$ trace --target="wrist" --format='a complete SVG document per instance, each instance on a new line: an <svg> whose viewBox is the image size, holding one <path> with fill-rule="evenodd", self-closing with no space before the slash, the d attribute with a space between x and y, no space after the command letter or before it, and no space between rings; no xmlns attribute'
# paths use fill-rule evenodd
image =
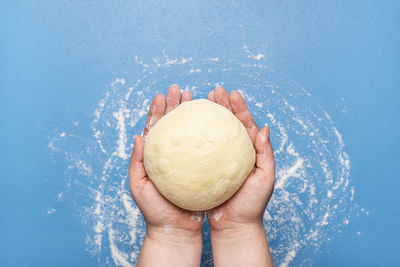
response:
<svg viewBox="0 0 400 267"><path fill-rule="evenodd" d="M155 227L150 225L147 229L146 236L142 247L137 266L139 267L148 266L155 266L176 267L183 266L187 267L189 266L200 266L202 244L201 237L201 233L179 229L176 229L168 227Z"/></svg>
<svg viewBox="0 0 400 267"><path fill-rule="evenodd" d="M183 246L192 245L196 245L201 244L202 240L202 234L201 230L199 231L194 231L177 228L170 226L157 226L147 225L146 238L162 243L173 245L185 245Z"/></svg>
<svg viewBox="0 0 400 267"><path fill-rule="evenodd" d="M243 224L237 224L233 227L226 228L215 231L211 230L211 240L214 258L214 266L218 267L219 266L261 266L268 267L273 266L272 260L264 227L262 221Z"/></svg>
<svg viewBox="0 0 400 267"><path fill-rule="evenodd" d="M242 223L234 222L226 223L224 227L211 228L211 239L219 241L231 241L243 239L256 235L265 235L265 231L262 220L257 221Z"/></svg>

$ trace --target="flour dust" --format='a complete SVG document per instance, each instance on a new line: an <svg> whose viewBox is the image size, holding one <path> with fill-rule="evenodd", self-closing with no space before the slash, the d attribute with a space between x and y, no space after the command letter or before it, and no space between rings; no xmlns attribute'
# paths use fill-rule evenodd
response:
<svg viewBox="0 0 400 267"><path fill-rule="evenodd" d="M63 152L68 166L66 171L67 183L65 189L57 194L78 210L87 234L86 239L88 251L98 258L100 265L135 266L145 234L144 219L130 196L128 185L128 164L135 134L142 134L151 99L158 93L164 93L171 84L176 83L183 89L191 90L195 98L206 98L209 91L220 85L229 90L239 90L244 97L260 128L268 123L276 160L276 181L275 192L264 214L264 224L276 266L305 266L310 264L312 257L326 242L335 237L350 220L352 211L358 207L354 202L354 190L350 181L350 159L346 153L343 139L330 116L304 88L268 67L263 60L264 56L252 54L248 47L244 45L244 54L234 58L170 58L164 53L164 58L154 58L152 62L143 62L136 56L131 75L114 80L94 111L89 133L85 135L73 132L78 125L71 125L70 131L66 130L51 138L48 148L57 153ZM202 266L213 266L208 229L205 225Z"/></svg>

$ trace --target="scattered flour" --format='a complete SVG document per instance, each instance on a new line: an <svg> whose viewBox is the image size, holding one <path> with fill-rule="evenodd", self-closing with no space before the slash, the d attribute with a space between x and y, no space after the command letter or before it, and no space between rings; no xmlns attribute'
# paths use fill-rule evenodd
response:
<svg viewBox="0 0 400 267"><path fill-rule="evenodd" d="M250 51L248 46L247 45L243 45L244 52L245 51L248 55L248 57L253 59L256 60L260 60L266 57L264 56L266 55L259 53L256 55Z"/></svg>
<svg viewBox="0 0 400 267"><path fill-rule="evenodd" d="M119 136L118 143L117 153L119 157L125 160L129 157L126 153L126 147L127 139L126 132L125 117L126 109L120 109L118 112L114 112L113 115L117 120L118 122L116 127L119 132Z"/></svg>
<svg viewBox="0 0 400 267"><path fill-rule="evenodd" d="M55 213L56 211L56 209L55 208L51 208L51 209L47 211L47 215L50 215Z"/></svg>
<svg viewBox="0 0 400 267"><path fill-rule="evenodd" d="M355 191L350 182L350 159L345 151L343 138L333 123L331 116L312 98L311 94L294 82L283 77L263 63L264 54L253 54L246 44L243 48L245 54L229 59L213 57L196 60L192 58L169 58L164 51L162 58L153 58L153 63L146 63L136 56L134 70L123 79L119 78L113 81L94 112L90 136L82 136L74 132L78 123L68 130L58 132L48 143L49 151L63 153L69 165L66 171L67 183L65 191L59 193L57 199L71 202L79 211L87 233L86 241L88 249L103 265L132 266L136 264L145 233L145 222L129 193L127 171L134 135L142 133L151 100L158 93L164 93L172 82L192 92L195 98L206 98L209 91L216 86L223 86L229 90L237 89L244 96L259 126L268 124L276 161L276 189L263 217L272 253L276 266L306 266L312 264L312 257L327 241L335 237L342 227L349 224L352 212L357 206L354 202ZM205 228L202 266L212 266L212 255L209 243L209 231ZM190 219L200 221L202 217L193 213ZM219 220L222 213L215 212L212 219ZM55 213L51 208L48 213Z"/></svg>

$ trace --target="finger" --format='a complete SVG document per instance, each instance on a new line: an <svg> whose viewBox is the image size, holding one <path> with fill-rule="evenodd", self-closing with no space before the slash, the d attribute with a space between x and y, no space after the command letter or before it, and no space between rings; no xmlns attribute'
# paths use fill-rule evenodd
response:
<svg viewBox="0 0 400 267"><path fill-rule="evenodd" d="M181 100L181 102L184 102L192 100L192 95L190 91L186 90L182 93Z"/></svg>
<svg viewBox="0 0 400 267"><path fill-rule="evenodd" d="M145 128L142 136L146 136L150 130L155 124L164 114L165 108L165 99L164 95L160 94L158 94L158 95L154 97L153 101L150 107Z"/></svg>
<svg viewBox="0 0 400 267"><path fill-rule="evenodd" d="M178 85L174 84L172 85L171 85L167 93L166 106L165 110L165 114L169 113L171 111L179 105L181 100L181 90Z"/></svg>
<svg viewBox="0 0 400 267"><path fill-rule="evenodd" d="M217 103L225 107L232 112L232 108L229 99L229 95L227 91L223 88L219 86L215 88L215 92L214 95Z"/></svg>
<svg viewBox="0 0 400 267"><path fill-rule="evenodd" d="M143 161L144 145L144 139L140 135L136 135L135 137L134 146L130 159L129 170L129 186L132 196L134 196L134 192L146 178L147 176L144 165Z"/></svg>
<svg viewBox="0 0 400 267"><path fill-rule="evenodd" d="M213 101L211 102L216 102L215 98L215 94L214 90L212 91L210 91L208 95L208 100Z"/></svg>
<svg viewBox="0 0 400 267"><path fill-rule="evenodd" d="M273 151L270 141L269 136L269 130L268 126L264 126L258 133L256 137L255 143L256 155L256 166L255 175L263 179L267 180L269 185L274 184L275 174L274 160Z"/></svg>
<svg viewBox="0 0 400 267"><path fill-rule="evenodd" d="M234 115L240 120L245 127L253 144L254 144L257 133L259 132L258 127L252 116L248 107L245 101L239 92L235 91L232 91L229 97L230 103L231 104Z"/></svg>

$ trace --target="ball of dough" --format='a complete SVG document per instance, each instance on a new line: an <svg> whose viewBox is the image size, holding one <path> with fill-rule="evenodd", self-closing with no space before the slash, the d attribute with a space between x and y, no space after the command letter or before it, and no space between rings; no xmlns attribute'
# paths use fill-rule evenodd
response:
<svg viewBox="0 0 400 267"><path fill-rule="evenodd" d="M228 200L241 186L255 165L255 150L244 126L229 110L220 105L205 99L200 99L183 103L159 120L150 131L146 138L144 153L144 163L147 174L158 190L165 198L181 208L194 211L201 211L213 208Z"/></svg>

